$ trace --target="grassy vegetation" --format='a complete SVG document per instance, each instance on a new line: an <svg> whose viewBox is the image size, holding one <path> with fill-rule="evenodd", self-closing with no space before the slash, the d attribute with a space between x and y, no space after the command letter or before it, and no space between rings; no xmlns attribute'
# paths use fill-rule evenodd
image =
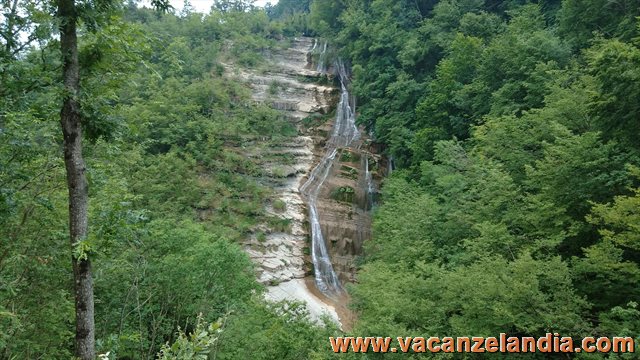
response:
<svg viewBox="0 0 640 360"><path fill-rule="evenodd" d="M349 186L342 186L336 188L332 190L330 195L332 199L338 201L351 204L355 202L355 189Z"/></svg>
<svg viewBox="0 0 640 360"><path fill-rule="evenodd" d="M280 199L276 199L273 203L272 205L275 211L282 212L286 211L287 205L284 201Z"/></svg>

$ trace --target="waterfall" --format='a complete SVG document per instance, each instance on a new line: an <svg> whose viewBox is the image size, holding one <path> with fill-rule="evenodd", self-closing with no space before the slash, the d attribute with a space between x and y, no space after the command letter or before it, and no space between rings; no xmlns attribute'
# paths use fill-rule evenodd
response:
<svg viewBox="0 0 640 360"><path fill-rule="evenodd" d="M312 247L311 251L316 285L320 291L329 296L336 295L344 291L334 270L320 224L317 208L317 202L320 191L334 164L340 148L349 147L360 135L355 123L355 110L350 103L350 95L348 89L349 81L345 66L339 59L336 66L341 85L341 92L340 101L336 110L336 117L332 134L326 145L326 151L318 164L311 172L307 181L301 186L300 190L308 204L311 227L311 233ZM327 50L325 42L323 53Z"/></svg>
<svg viewBox="0 0 640 360"><path fill-rule="evenodd" d="M369 168L369 158L367 155L364 160L365 164L365 182L366 196L365 194L366 202L366 210L372 210L375 202L375 186L373 182L372 175Z"/></svg>
<svg viewBox="0 0 640 360"><path fill-rule="evenodd" d="M316 71L321 73L324 74L327 72L326 63L326 57L327 43L325 40L322 51L319 58L317 66ZM316 44L314 42L314 50Z"/></svg>

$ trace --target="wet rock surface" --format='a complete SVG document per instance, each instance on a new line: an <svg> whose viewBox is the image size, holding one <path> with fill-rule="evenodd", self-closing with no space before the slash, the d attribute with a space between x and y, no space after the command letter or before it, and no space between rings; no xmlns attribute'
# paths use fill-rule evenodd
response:
<svg viewBox="0 0 640 360"><path fill-rule="evenodd" d="M258 159L266 177L263 181L273 189L273 195L264 210L272 217L278 219L281 226L266 224L259 225L245 243L244 248L256 264L259 281L269 286L267 297L273 300L297 300L306 302L313 317L318 319L323 312L339 322L335 309L325 297L317 296L318 290L308 288L313 270L310 254L310 234L308 206L300 192L301 185L306 182L312 169L322 160L329 136L334 130L334 119L327 114L333 111L340 99L341 92L332 76L325 74L325 68L313 63L313 51L319 46L313 38L295 38L288 49L273 50L265 56L269 62L259 70L245 69L229 64L224 65L227 75L250 85L253 99L281 111L296 127L299 134L281 143L253 147L245 150L245 156ZM370 237L370 211L367 177L370 183L378 179L376 175L366 177L368 164L375 171L379 157L368 152L368 140L363 135L346 148L338 148L338 156L320 190L317 202L320 224L335 271L342 282L355 280L355 260L362 250L362 243ZM323 118L327 121L310 125L309 118ZM353 189L345 197L343 189Z"/></svg>
<svg viewBox="0 0 640 360"><path fill-rule="evenodd" d="M318 85L323 75L310 69L308 53L313 46L314 39L309 38L296 38L290 48L264 55L268 62L262 71L235 67L231 65L226 65L227 73L248 84L252 90L252 96L255 101L264 103L275 109L282 111L291 122L296 125L299 135L288 139L284 142L248 150L246 155L259 160L270 186L274 191L271 202L265 209L268 214L281 220L287 227L286 231L265 225L258 228L245 244L245 249L258 266L259 281L268 285L274 285L291 280L304 278L310 270L305 263L305 251L308 235L306 205L300 195L299 188L301 181L313 165L314 157L314 142L303 127L302 120L310 116L325 114L330 110L337 90L333 86Z"/></svg>

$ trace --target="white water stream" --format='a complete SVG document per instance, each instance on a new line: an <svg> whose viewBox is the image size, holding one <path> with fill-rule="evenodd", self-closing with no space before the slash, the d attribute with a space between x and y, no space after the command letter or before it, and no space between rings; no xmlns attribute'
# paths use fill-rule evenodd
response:
<svg viewBox="0 0 640 360"><path fill-rule="evenodd" d="M326 53L328 44L325 40L322 51L320 55L316 69L316 71L324 75L327 71L326 60L327 55ZM311 50L313 51L315 50L317 43L314 43L314 48Z"/></svg>
<svg viewBox="0 0 640 360"><path fill-rule="evenodd" d="M375 185L373 179L372 174L369 167L369 160L370 160L368 156L366 156L364 161L365 163L365 175L366 197L366 205L365 210L372 210L375 202L375 192L376 194Z"/></svg>
<svg viewBox="0 0 640 360"><path fill-rule="evenodd" d="M341 94L340 101L336 110L336 117L331 137L327 143L324 155L316 166L311 172L307 181L301 186L300 190L308 204L311 227L312 247L311 254L314 267L315 284L321 292L330 297L340 294L343 290L337 275L334 271L320 223L317 207L317 200L322 187L337 160L340 149L349 147L360 135L355 123L355 111L351 104L348 88L348 78L344 64L338 60L336 67L341 83ZM322 53L326 52L326 42Z"/></svg>

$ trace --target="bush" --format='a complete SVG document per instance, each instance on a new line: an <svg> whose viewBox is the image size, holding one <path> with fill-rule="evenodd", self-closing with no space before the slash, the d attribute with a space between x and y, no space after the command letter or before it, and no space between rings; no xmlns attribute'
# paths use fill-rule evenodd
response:
<svg viewBox="0 0 640 360"><path fill-rule="evenodd" d="M337 201L349 203L353 203L355 199L355 189L349 186L343 186L335 189L331 192L331 198Z"/></svg>
<svg viewBox="0 0 640 360"><path fill-rule="evenodd" d="M273 202L273 209L279 212L284 212L286 209L286 204L283 200L279 199L278 199Z"/></svg>

